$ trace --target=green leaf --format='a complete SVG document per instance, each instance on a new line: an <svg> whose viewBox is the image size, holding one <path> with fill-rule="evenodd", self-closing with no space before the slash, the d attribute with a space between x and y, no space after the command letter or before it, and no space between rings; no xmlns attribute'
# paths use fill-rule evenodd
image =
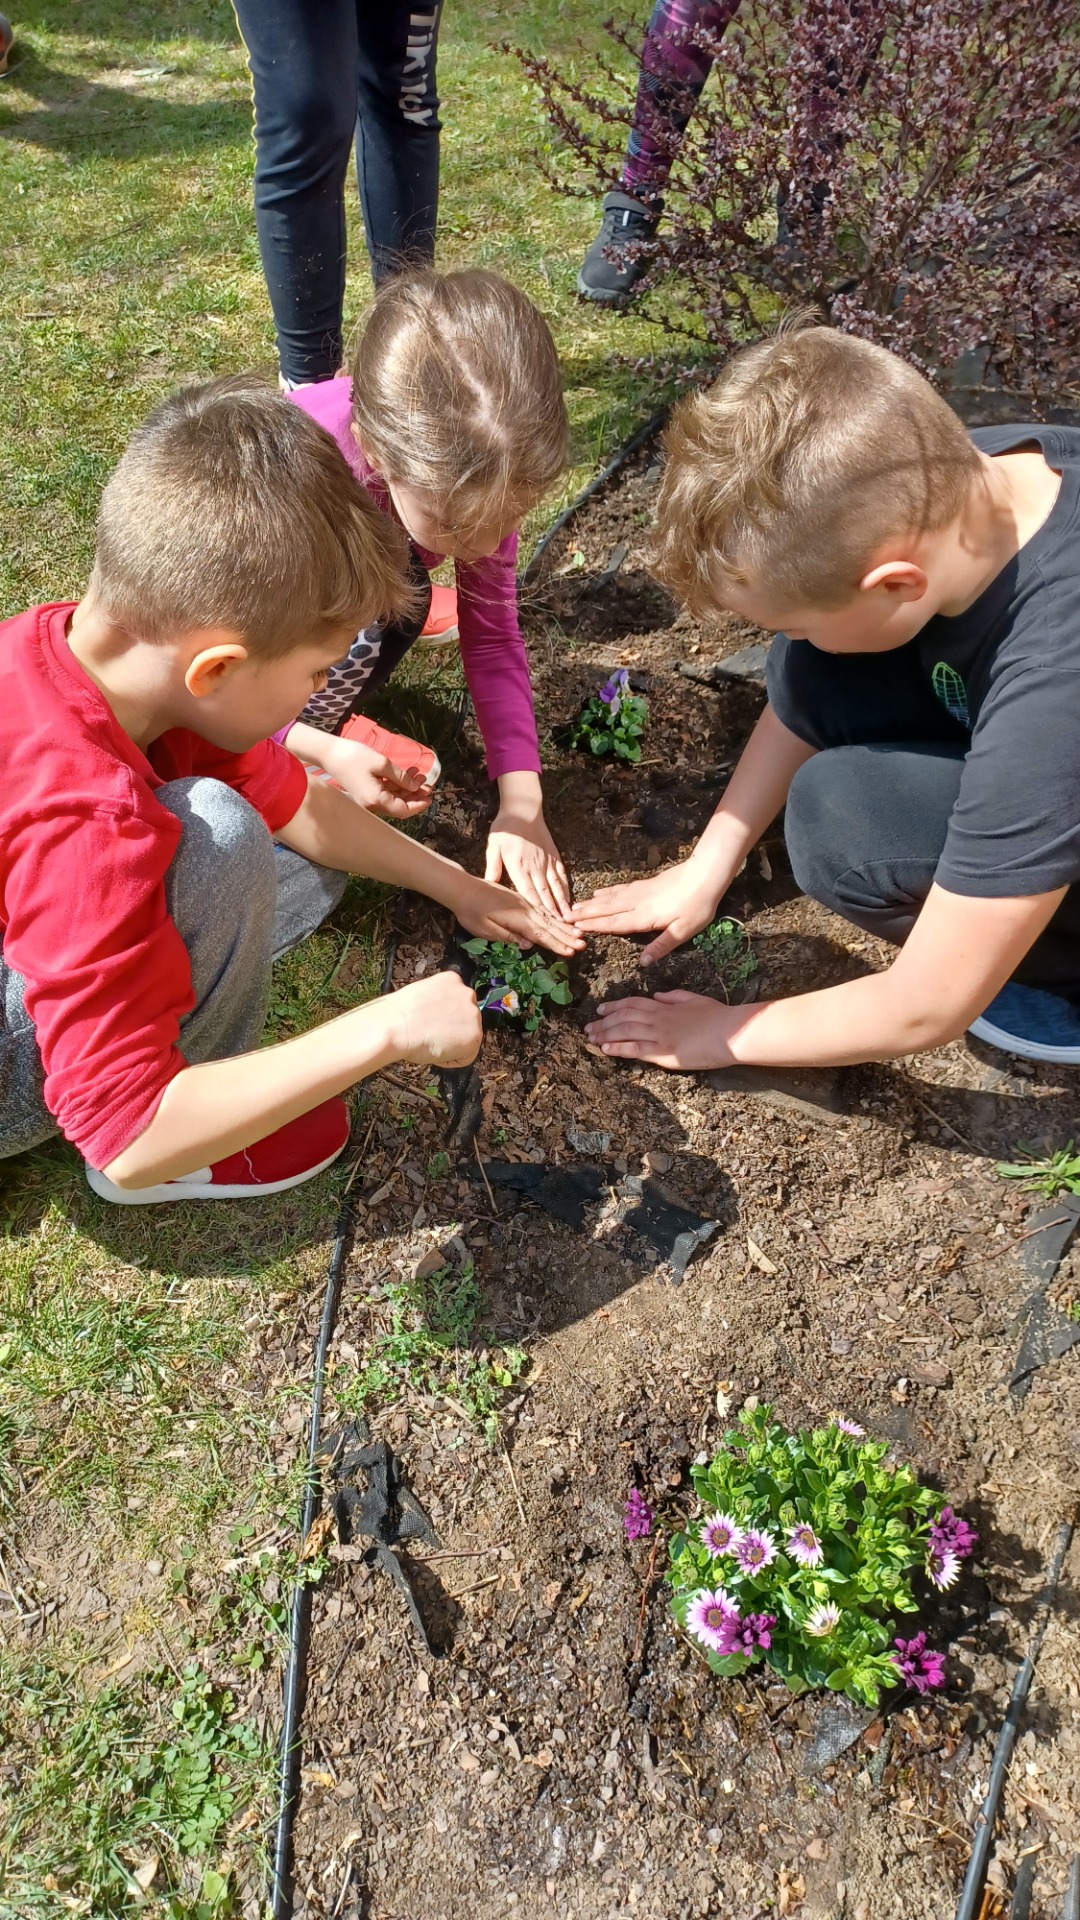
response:
<svg viewBox="0 0 1080 1920"><path fill-rule="evenodd" d="M474 956L478 957L487 953L489 943L482 939L474 938L460 943L465 951Z"/></svg>
<svg viewBox="0 0 1080 1920"><path fill-rule="evenodd" d="M557 1005L566 1005L572 1002L572 991L569 985L558 981L550 990L549 996Z"/></svg>

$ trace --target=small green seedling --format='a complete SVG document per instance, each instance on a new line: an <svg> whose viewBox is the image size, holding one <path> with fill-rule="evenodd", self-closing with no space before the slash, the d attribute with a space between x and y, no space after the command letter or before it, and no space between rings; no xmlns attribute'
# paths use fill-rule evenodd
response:
<svg viewBox="0 0 1080 1920"><path fill-rule="evenodd" d="M461 945L477 962L473 985L482 1011L498 1012L522 1024L526 1032L534 1032L544 1019L545 1001L558 1006L570 1005L572 997L566 961L548 961L539 952L524 953L513 944L472 938Z"/></svg>
<svg viewBox="0 0 1080 1920"><path fill-rule="evenodd" d="M1018 1142L1017 1152L1023 1156L1022 1161L997 1163L996 1170L1000 1176L1022 1180L1027 1190L1040 1193L1051 1200L1063 1193L1080 1196L1080 1155L1076 1151L1075 1142L1071 1139L1064 1147L1042 1158L1034 1150Z"/></svg>
<svg viewBox="0 0 1080 1920"><path fill-rule="evenodd" d="M628 669L618 668L609 678L602 688L585 702L571 729L570 744L576 747L586 747L595 757L612 754L629 763L637 763L641 757L640 740L647 722L648 704L644 698L631 692Z"/></svg>
<svg viewBox="0 0 1080 1920"><path fill-rule="evenodd" d="M713 922L695 937L692 944L712 963L721 977L726 991L730 992L743 984L757 970L758 962L745 929L741 922L727 917Z"/></svg>

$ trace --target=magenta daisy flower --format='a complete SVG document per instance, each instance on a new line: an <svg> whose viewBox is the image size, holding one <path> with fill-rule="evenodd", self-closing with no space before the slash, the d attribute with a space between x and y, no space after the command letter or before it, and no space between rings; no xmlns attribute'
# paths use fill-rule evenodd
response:
<svg viewBox="0 0 1080 1920"><path fill-rule="evenodd" d="M751 1659L758 1650L768 1650L771 1645L771 1628L776 1624L776 1616L771 1614L752 1614L740 1619L736 1612L729 1620L722 1632L722 1646L718 1649L723 1655L738 1654Z"/></svg>
<svg viewBox="0 0 1080 1920"><path fill-rule="evenodd" d="M865 1438L865 1427L851 1420L837 1416L834 1422L836 1429L840 1432L852 1438Z"/></svg>
<svg viewBox="0 0 1080 1920"><path fill-rule="evenodd" d="M929 1542L931 1554L950 1551L961 1559L969 1557L973 1552L978 1542L978 1534L968 1523L949 1506L945 1506L930 1529Z"/></svg>
<svg viewBox="0 0 1080 1920"><path fill-rule="evenodd" d="M725 1644L729 1622L739 1623L738 1609L723 1588L712 1591L703 1588L693 1595L687 1613L687 1630L711 1651L722 1653L730 1650Z"/></svg>
<svg viewBox="0 0 1080 1920"><path fill-rule="evenodd" d="M946 1590L955 1584L961 1570L961 1562L957 1553L950 1548L940 1548L936 1550L931 1546L927 1559L926 1570L931 1581L940 1592Z"/></svg>
<svg viewBox="0 0 1080 1920"><path fill-rule="evenodd" d="M899 1657L896 1662L901 1678L920 1695L945 1685L945 1657L943 1653L926 1647L926 1632L920 1632L907 1641L897 1637L893 1643Z"/></svg>
<svg viewBox="0 0 1080 1920"><path fill-rule="evenodd" d="M821 1543L811 1527L806 1523L800 1523L790 1530L786 1544L787 1552L799 1565L812 1568L821 1564L824 1556Z"/></svg>
<svg viewBox="0 0 1080 1920"><path fill-rule="evenodd" d="M624 1529L627 1541L632 1542L649 1536L655 1517L653 1509L636 1488L632 1488L625 1504L624 1513Z"/></svg>
<svg viewBox="0 0 1080 1920"><path fill-rule="evenodd" d="M774 1538L767 1531L751 1528L744 1531L735 1549L735 1555L741 1572L753 1575L763 1570L776 1558L777 1550Z"/></svg>
<svg viewBox="0 0 1080 1920"><path fill-rule="evenodd" d="M726 1514L716 1513L707 1516L701 1525L699 1537L709 1554L714 1557L722 1557L735 1553L743 1537L743 1531L732 1517Z"/></svg>
<svg viewBox="0 0 1080 1920"><path fill-rule="evenodd" d="M822 1603L815 1607L807 1617L804 1623L804 1631L811 1636L817 1638L826 1638L834 1632L841 1619L841 1610L833 1603Z"/></svg>

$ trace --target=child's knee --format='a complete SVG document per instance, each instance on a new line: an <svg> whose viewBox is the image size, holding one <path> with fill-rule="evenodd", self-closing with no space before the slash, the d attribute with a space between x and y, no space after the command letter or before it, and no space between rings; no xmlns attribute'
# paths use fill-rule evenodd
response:
<svg viewBox="0 0 1080 1920"><path fill-rule="evenodd" d="M157 791L157 799L179 820L183 832L172 866L182 865L196 885L237 885L247 897L261 884L272 892L275 885L273 842L264 820L245 798L225 783L205 776L172 780Z"/></svg>
<svg viewBox="0 0 1080 1920"><path fill-rule="evenodd" d="M798 770L789 788L784 819L786 845L793 873L801 892L817 900L829 899L834 893L837 876L852 864L851 832L853 795L858 786L857 769L847 764L861 753L861 748L835 748L818 753Z"/></svg>

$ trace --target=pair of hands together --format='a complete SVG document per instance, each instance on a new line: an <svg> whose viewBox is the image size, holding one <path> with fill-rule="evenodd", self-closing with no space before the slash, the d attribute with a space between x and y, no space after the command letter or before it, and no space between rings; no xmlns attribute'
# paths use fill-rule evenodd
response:
<svg viewBox="0 0 1080 1920"><path fill-rule="evenodd" d="M457 917L473 936L536 945L566 956L582 949L588 931L622 934L661 929L640 958L647 967L711 923L719 896L715 884L689 862L636 883L605 889L581 904L572 902L568 875L539 808L512 791L504 794L489 836L484 880L463 874ZM729 1057L723 1038L727 1009L707 997L677 992L624 999L599 1008L588 1030L589 1040L613 1057L637 1058L675 1069L724 1064ZM405 1029L399 1034L400 1056L443 1066L466 1065L478 1052L483 1030L474 994L454 974L442 974L399 991L393 998ZM360 804L394 819L411 818L427 809L434 797L418 775L398 768L360 743L353 744L349 777L340 781ZM504 876L517 891L495 886Z"/></svg>

